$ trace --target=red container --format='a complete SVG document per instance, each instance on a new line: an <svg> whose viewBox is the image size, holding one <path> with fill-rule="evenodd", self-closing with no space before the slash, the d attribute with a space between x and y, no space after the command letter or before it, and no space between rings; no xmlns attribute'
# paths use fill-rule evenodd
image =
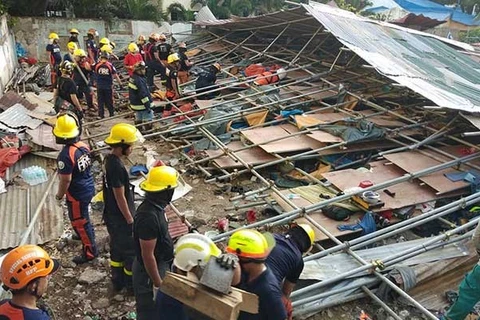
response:
<svg viewBox="0 0 480 320"><path fill-rule="evenodd" d="M361 181L359 185L359 187L363 188L367 188L373 186L373 183L369 180L363 180L365 181Z"/></svg>

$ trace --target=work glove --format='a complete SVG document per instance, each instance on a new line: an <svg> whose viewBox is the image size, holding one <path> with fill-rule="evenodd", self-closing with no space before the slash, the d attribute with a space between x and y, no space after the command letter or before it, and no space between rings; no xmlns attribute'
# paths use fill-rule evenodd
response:
<svg viewBox="0 0 480 320"><path fill-rule="evenodd" d="M62 198L58 198L56 194L55 197L55 198L57 206L62 207L63 201L63 196Z"/></svg>
<svg viewBox="0 0 480 320"><path fill-rule="evenodd" d="M234 269L237 267L238 263L239 260L237 256L233 254L225 253L226 254L221 254L220 256L216 258L217 263L219 263L221 267L222 267L228 270L229 269Z"/></svg>

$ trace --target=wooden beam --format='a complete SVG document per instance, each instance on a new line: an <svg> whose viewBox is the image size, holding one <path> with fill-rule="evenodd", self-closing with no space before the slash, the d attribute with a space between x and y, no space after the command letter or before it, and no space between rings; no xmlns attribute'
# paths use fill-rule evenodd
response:
<svg viewBox="0 0 480 320"><path fill-rule="evenodd" d="M201 285L197 279L167 272L161 287L162 292L178 300L187 306L202 313L214 319L223 320L232 320L237 319L240 311L243 311L254 314L258 313L258 296L233 287L229 294L223 294L216 292Z"/></svg>

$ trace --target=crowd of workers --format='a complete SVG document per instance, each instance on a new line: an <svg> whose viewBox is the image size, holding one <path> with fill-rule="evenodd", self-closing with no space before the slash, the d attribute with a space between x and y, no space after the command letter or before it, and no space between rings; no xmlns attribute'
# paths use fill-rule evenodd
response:
<svg viewBox="0 0 480 320"><path fill-rule="evenodd" d="M177 170L160 162L151 168L140 187L145 193L144 201L136 208L134 204L134 189L124 162L131 153L138 138L137 127L126 123L114 124L105 142L111 150L104 160L102 185L104 204L103 218L109 235L111 280L114 291L135 295L137 320L161 319L174 320L196 319L194 311L161 291L162 283L167 271L183 274L196 273L212 258L226 269L234 269L232 285L259 296L259 314L240 312L239 319L260 319L283 320L292 318L291 294L304 268L303 257L312 247L315 237L313 229L307 224L293 224L285 234L269 234L250 229L239 230L231 235L224 253L206 236L195 233L186 234L174 243L169 234L165 210L172 200L179 176ZM88 107L93 108L91 85L96 82L100 118L104 118L104 105L113 116L112 84L114 76L121 83L114 66L109 60L115 44L104 37L100 40L98 50L94 38L99 35L92 29L88 30L87 52L79 48L78 31L72 28L66 54L62 60L57 34L50 34L51 43L47 46L53 70L59 70L58 78L54 75L56 105L58 116L53 131L57 143L64 146L58 155L57 164L60 180L55 198L61 204L65 202L75 237L82 242L82 253L72 258L75 264L84 264L95 259L99 253L95 238L95 231L89 216L89 206L95 192L94 180L91 171L92 159L88 145L81 141L83 110L79 100L85 98ZM154 85L154 75L158 73L165 84L167 99L174 100L180 97L179 84L189 81L188 70L192 65L186 54L186 45L180 42L178 54L173 52L164 35L152 34L147 39L139 35L137 43L130 43L124 63L130 77L128 81L130 107L136 112L135 125L153 120L151 91ZM11 291L13 298L0 302L0 320L50 320L49 313L36 305L46 291L49 277L59 266L58 261L52 258L40 247L33 245L23 245L12 250L6 255L0 269L0 275L4 288ZM480 299L480 262L460 285L460 294L457 301L445 315L445 319L462 320ZM197 93L215 83L217 74L221 69L219 64L213 64L197 81ZM480 227L476 228L474 239L475 247L480 253Z"/></svg>

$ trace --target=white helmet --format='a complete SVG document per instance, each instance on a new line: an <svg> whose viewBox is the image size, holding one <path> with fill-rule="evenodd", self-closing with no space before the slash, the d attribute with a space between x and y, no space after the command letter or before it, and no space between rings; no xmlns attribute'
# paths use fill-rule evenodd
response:
<svg viewBox="0 0 480 320"><path fill-rule="evenodd" d="M278 77L279 77L280 80L284 79L286 77L287 73L285 69L283 68L279 68L276 72Z"/></svg>
<svg viewBox="0 0 480 320"><path fill-rule="evenodd" d="M205 266L209 260L211 256L220 256L221 252L211 239L204 235L198 234L188 234L181 237L175 245L174 254L175 255L173 263L180 270L187 272L197 265Z"/></svg>

